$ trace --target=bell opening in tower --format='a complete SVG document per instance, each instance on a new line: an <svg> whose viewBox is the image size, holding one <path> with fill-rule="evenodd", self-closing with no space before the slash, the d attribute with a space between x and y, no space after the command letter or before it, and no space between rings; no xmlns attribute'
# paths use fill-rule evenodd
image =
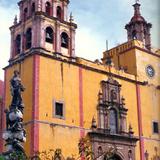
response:
<svg viewBox="0 0 160 160"><path fill-rule="evenodd" d="M48 16L51 16L51 6L50 2L46 2L45 7L45 11Z"/></svg>

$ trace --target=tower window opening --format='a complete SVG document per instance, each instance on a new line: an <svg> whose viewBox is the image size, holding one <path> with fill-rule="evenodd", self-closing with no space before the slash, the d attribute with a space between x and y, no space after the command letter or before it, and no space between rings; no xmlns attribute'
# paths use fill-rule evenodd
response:
<svg viewBox="0 0 160 160"><path fill-rule="evenodd" d="M109 115L109 120L110 128L110 132L114 134L117 133L117 113L115 109L111 109Z"/></svg>
<svg viewBox="0 0 160 160"><path fill-rule="evenodd" d="M64 104L65 103L61 102L57 101L59 102L55 101L54 104L54 115L56 118L60 118L60 119L64 118Z"/></svg>
<svg viewBox="0 0 160 160"><path fill-rule="evenodd" d="M31 48L32 42L32 30L33 29L29 28L26 33L26 49L27 49Z"/></svg>
<svg viewBox="0 0 160 160"><path fill-rule="evenodd" d="M99 157L103 155L103 151L101 146L99 146L98 149L98 155Z"/></svg>
<svg viewBox="0 0 160 160"><path fill-rule="evenodd" d="M49 16L51 16L51 4L48 2L46 2L45 7L46 14Z"/></svg>
<svg viewBox="0 0 160 160"><path fill-rule="evenodd" d="M24 10L24 22L27 18L28 10L26 7Z"/></svg>
<svg viewBox="0 0 160 160"><path fill-rule="evenodd" d="M46 42L51 43L53 43L53 31L51 27L47 27L46 30L46 39L45 37L46 41Z"/></svg>
<svg viewBox="0 0 160 160"><path fill-rule="evenodd" d="M21 36L19 35L17 35L15 43L15 48L16 54L20 54L21 46Z"/></svg>
<svg viewBox="0 0 160 160"><path fill-rule="evenodd" d="M117 99L117 95L115 90L111 90L111 101L113 101Z"/></svg>
<svg viewBox="0 0 160 160"><path fill-rule="evenodd" d="M68 48L69 37L68 37L67 33L63 32L61 35L61 47Z"/></svg>
<svg viewBox="0 0 160 160"><path fill-rule="evenodd" d="M137 35L135 29L132 33L132 39L137 39Z"/></svg>
<svg viewBox="0 0 160 160"><path fill-rule="evenodd" d="M57 18L60 19L62 18L62 11L60 6L58 6L57 9Z"/></svg>
<svg viewBox="0 0 160 160"><path fill-rule="evenodd" d="M33 13L31 14L35 13L35 3L32 3L31 13Z"/></svg>
<svg viewBox="0 0 160 160"><path fill-rule="evenodd" d="M159 133L159 129L158 122L153 122L153 133Z"/></svg>

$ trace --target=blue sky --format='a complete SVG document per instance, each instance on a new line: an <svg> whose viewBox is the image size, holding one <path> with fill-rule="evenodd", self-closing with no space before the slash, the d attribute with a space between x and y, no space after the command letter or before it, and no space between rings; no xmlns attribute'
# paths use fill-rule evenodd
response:
<svg viewBox="0 0 160 160"><path fill-rule="evenodd" d="M76 32L76 56L83 57L87 59L93 60L102 58L102 53L106 47L106 40L110 41L109 42L109 49L117 45L126 41L127 37L126 32L124 28L125 24L129 22L129 21L133 15L133 9L132 4L135 3L135 0L70 0L69 11L70 12L72 11L74 18L75 22L78 24L78 28ZM0 79L3 79L3 72L1 68L7 65L7 62L9 58L10 48L10 33L8 28L12 25L14 17L18 12L17 0L0 0L0 21L1 19L0 28ZM147 21L153 23L152 34L152 46L160 48L160 42L157 37L160 37L160 8L158 8L160 5L160 0L140 0L141 5L141 12Z"/></svg>

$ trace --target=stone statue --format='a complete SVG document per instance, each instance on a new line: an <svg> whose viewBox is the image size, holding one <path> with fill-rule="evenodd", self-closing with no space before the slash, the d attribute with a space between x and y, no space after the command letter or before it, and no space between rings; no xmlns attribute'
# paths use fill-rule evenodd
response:
<svg viewBox="0 0 160 160"><path fill-rule="evenodd" d="M9 107L9 109L5 109L6 119L6 130L3 135L3 139L6 141L7 153L17 153L21 152L21 153L25 154L23 147L21 144L21 142L25 142L26 140L26 132L23 126L23 115L24 105L22 99L21 93L25 90L24 86L21 84L21 80L19 76L19 72L18 71L14 71L14 74L11 80L10 81L10 87L12 99L11 104Z"/></svg>
<svg viewBox="0 0 160 160"><path fill-rule="evenodd" d="M23 92L25 88L23 86L21 83L21 80L19 76L19 72L18 71L14 71L14 75L12 79L10 80L11 94L13 98L12 99L11 107L16 108L17 106L20 110L24 108L23 105L22 101L21 92Z"/></svg>

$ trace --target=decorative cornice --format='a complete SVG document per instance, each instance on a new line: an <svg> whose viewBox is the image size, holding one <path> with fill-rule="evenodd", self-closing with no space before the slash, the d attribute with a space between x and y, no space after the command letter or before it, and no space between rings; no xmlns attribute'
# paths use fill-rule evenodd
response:
<svg viewBox="0 0 160 160"><path fill-rule="evenodd" d="M59 22L67 25L75 28L76 29L77 28L77 24L75 24L75 23L62 20L61 20L56 17L50 16L48 15L44 12L40 11L36 11L35 14L36 15L32 15L27 18L28 21L30 19L34 16L43 16L52 20L57 21ZM22 24L22 21L21 21L15 25L12 25L9 29L11 30L17 27ZM24 21L23 23L25 23Z"/></svg>
<svg viewBox="0 0 160 160"><path fill-rule="evenodd" d="M9 61L10 63L9 65L3 68L4 70L14 65L15 64L19 63L25 59L25 58L35 55L33 54L37 54L44 57L49 58L60 61L63 61L61 62L72 64L83 68L89 70L100 73L105 74L109 76L113 76L112 77L127 81L133 83L145 86L145 85L149 84L145 81L139 81L135 80L112 73L111 73L107 71L102 70L95 68L92 67L84 64L79 64L81 63L76 62L76 58L74 57L68 57L64 56L64 58L68 58L70 60L60 58L63 56L56 56L56 55L54 52L53 55L46 54L48 51L43 48L32 48L30 51L24 54L23 55L23 56L18 57L15 59Z"/></svg>
<svg viewBox="0 0 160 160"><path fill-rule="evenodd" d="M157 57L160 58L160 55L156 54L153 52L149 50L136 46L132 46L132 47L124 51L120 52L119 53L119 54L123 54L133 49L138 49L146 53Z"/></svg>
<svg viewBox="0 0 160 160"><path fill-rule="evenodd" d="M137 137L133 136L126 135L114 134L102 133L97 131L93 131L88 133L90 135L88 136L95 137L100 137L100 139L105 139L103 138L118 140L118 141L125 140L129 142L131 142L132 141L136 143L139 139Z"/></svg>
<svg viewBox="0 0 160 160"><path fill-rule="evenodd" d="M70 22L58 19L57 17L49 16L44 12L40 11L35 12L35 15L39 15L44 16L48 18L53 20L58 21L64 24L75 27L76 28L77 28L77 24L73 23L74 22L70 23Z"/></svg>

